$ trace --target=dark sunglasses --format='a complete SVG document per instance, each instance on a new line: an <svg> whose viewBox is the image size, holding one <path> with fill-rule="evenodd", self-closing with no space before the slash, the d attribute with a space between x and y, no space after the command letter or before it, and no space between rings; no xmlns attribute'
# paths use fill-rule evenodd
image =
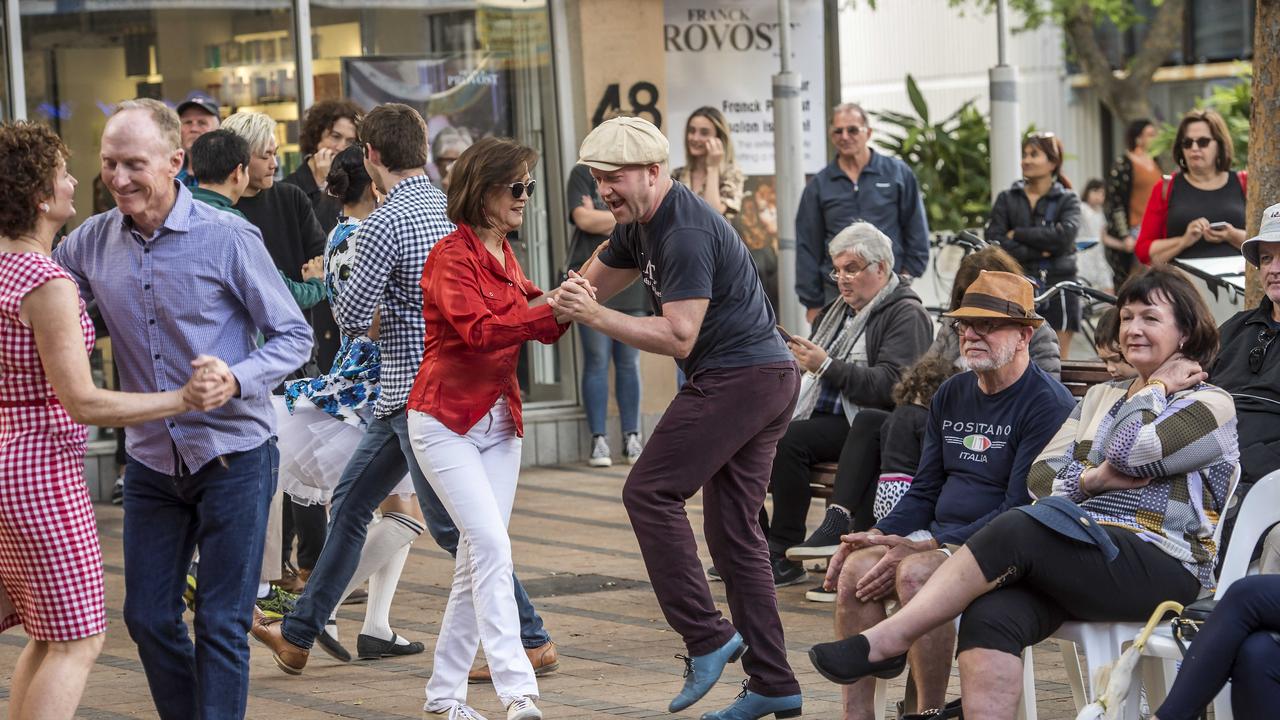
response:
<svg viewBox="0 0 1280 720"><path fill-rule="evenodd" d="M1203 137L1196 138L1184 138L1181 142L1182 149L1186 150L1190 149L1194 146L1197 146L1201 149L1206 149L1214 140L1212 137Z"/></svg>
<svg viewBox="0 0 1280 720"><path fill-rule="evenodd" d="M860 126L849 126L845 127L832 127L831 132L835 136L848 135L851 137L855 137L859 135L863 132L864 128Z"/></svg>
<svg viewBox="0 0 1280 720"><path fill-rule="evenodd" d="M519 199L523 196L527 196L531 198L534 192L536 184L536 180L530 180L527 184L523 182L515 182L505 186L510 189L513 199Z"/></svg>
<svg viewBox="0 0 1280 720"><path fill-rule="evenodd" d="M1256 374L1260 371L1267 352L1270 346L1275 339L1277 334L1274 330L1264 330L1259 332L1257 343L1251 350L1248 357L1249 366L1251 371Z"/></svg>

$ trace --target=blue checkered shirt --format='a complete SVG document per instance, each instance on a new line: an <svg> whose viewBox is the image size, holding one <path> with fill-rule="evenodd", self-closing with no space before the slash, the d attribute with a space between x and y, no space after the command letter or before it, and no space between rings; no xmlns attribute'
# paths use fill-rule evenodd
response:
<svg viewBox="0 0 1280 720"><path fill-rule="evenodd" d="M429 252L439 240L456 229L446 216L446 196L423 175L403 179L392 188L384 204L362 221L356 232L356 255L352 272L342 293L332 300L332 310L339 326L345 335L356 336L367 333L376 311L381 310L378 342L382 355L381 380L382 392L373 410L378 418L388 418L405 405L424 352L425 323L423 318L421 280L423 268Z"/></svg>
<svg viewBox="0 0 1280 720"><path fill-rule="evenodd" d="M96 300L109 332L123 391L152 392L181 388L191 375L190 360L202 353L223 358L240 384L240 395L212 413L191 412L130 427L126 437L128 455L159 473L179 475L179 459L188 471L196 471L220 455L257 448L276 433L270 390L310 357L313 333L279 276L256 227L241 218L194 199L188 188L175 181L178 195L167 217L153 235L145 238L118 208L89 218L54 250L54 259L76 279L85 302ZM259 331L267 339L260 348L256 342Z"/></svg>

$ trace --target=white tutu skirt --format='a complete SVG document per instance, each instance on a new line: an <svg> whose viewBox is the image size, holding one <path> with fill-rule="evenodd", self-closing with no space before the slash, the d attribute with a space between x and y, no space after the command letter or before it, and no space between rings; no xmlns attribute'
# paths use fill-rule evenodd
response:
<svg viewBox="0 0 1280 720"><path fill-rule="evenodd" d="M273 403L276 411L278 446L280 454L279 481L282 490L300 505L325 504L329 502L347 464L365 433L354 419L349 422L339 420L323 412L305 398L299 398L295 405L295 412L290 415L283 396L273 396ZM407 473L390 493L406 497L415 493L411 477Z"/></svg>

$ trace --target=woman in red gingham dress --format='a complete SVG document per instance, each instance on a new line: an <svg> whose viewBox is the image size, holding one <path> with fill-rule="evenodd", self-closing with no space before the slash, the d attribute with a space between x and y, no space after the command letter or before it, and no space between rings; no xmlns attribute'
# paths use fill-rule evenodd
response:
<svg viewBox="0 0 1280 720"><path fill-rule="evenodd" d="M94 387L87 358L94 344L94 332L72 278L50 258L54 234L74 213L73 198L76 181L65 171L66 148L54 133L41 125L17 123L0 126L0 158L4 158L4 172L0 173L0 583L0 631L21 623L30 639L14 670L9 697L9 717L72 718L106 630L102 566L93 510L83 477L87 423L118 427L177 414L205 405L201 394L206 385L190 381L182 390L151 394L115 393ZM200 358L192 364L200 371L222 372L215 358Z"/></svg>

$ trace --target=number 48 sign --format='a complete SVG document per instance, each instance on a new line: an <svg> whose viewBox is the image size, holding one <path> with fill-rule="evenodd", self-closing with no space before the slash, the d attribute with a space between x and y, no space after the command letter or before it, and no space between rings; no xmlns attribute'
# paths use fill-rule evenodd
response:
<svg viewBox="0 0 1280 720"><path fill-rule="evenodd" d="M627 111L637 116L645 116L660 129L662 128L662 116L657 106L659 98L658 88L652 82L640 81L631 85L627 93L630 109L623 108L621 102L621 88L619 83L609 84L605 89L591 119L594 128L618 112Z"/></svg>

